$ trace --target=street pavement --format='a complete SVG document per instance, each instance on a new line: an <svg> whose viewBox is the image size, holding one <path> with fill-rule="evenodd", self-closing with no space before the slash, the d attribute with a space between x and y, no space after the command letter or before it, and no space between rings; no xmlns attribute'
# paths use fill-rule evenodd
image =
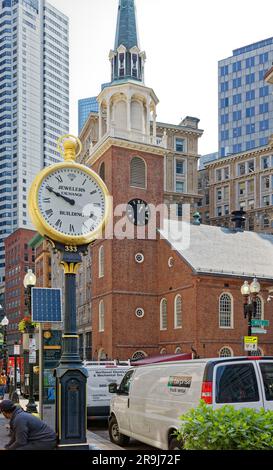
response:
<svg viewBox="0 0 273 470"><path fill-rule="evenodd" d="M87 435L87 442L89 445L90 450L124 450L123 448L116 445L110 442L105 438L87 430L86 437ZM5 418L4 418L3 414L0 414L0 450L3 450L5 445L9 442L10 437L9 436L9 421ZM20 398L20 405L24 409L26 409L26 405L28 402L28 400ZM8 395L5 395L5 399L9 399ZM39 404L36 402L38 410L39 412Z"/></svg>

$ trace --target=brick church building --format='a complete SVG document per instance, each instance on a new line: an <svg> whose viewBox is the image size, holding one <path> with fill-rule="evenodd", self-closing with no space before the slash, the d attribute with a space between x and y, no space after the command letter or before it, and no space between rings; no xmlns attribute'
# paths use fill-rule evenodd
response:
<svg viewBox="0 0 273 470"><path fill-rule="evenodd" d="M108 235L94 243L90 249L91 265L92 355L94 359L111 358L138 358L160 354L196 351L199 356L238 355L244 354L242 337L248 333L248 325L243 313L243 300L240 289L245 280L251 282L255 276L259 279L261 290L257 299L257 317L270 319L273 307L267 300L273 281L273 236L202 225L198 222L182 224L183 207L190 207L188 214L191 220L199 196L197 186L198 140L203 131L198 128L198 119L188 116L177 125L156 122L156 111L158 99L153 90L144 84L145 53L139 49L134 0L120 0L114 50L110 50L111 82L97 95L99 113L91 113L80 135L84 150L79 160L100 174L106 184L113 199L114 216L107 229ZM166 205L169 217L178 217L178 224L172 219L167 230L156 216L156 236L149 236L149 230L154 221L151 206ZM109 236L110 224L116 227L123 215L123 222L134 231L134 237L122 239L114 233L113 237ZM273 355L272 324L267 333L259 336L259 353ZM177 241L182 225L185 230L182 242ZM123 213L118 212L122 204L125 209Z"/></svg>

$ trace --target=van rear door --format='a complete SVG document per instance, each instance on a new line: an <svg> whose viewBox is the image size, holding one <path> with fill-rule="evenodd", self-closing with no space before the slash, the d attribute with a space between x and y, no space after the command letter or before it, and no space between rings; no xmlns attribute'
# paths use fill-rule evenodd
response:
<svg viewBox="0 0 273 470"><path fill-rule="evenodd" d="M256 364L256 361L242 361L226 362L226 361L215 365L213 373L213 408L215 409L221 407L226 404L230 404L238 409L244 407L259 409L259 408L263 407L263 395L261 383Z"/></svg>
<svg viewBox="0 0 273 470"><path fill-rule="evenodd" d="M260 378L261 376L261 381L263 388L264 408L267 410L273 410L273 361L263 360L259 360L257 365L259 370Z"/></svg>

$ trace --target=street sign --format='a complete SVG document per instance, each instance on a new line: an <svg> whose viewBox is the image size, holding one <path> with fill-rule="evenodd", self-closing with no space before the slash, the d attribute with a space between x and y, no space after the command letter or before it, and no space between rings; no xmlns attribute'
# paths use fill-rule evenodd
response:
<svg viewBox="0 0 273 470"><path fill-rule="evenodd" d="M29 351L29 363L31 364L35 364L36 362L36 351L37 350L33 349Z"/></svg>
<svg viewBox="0 0 273 470"><path fill-rule="evenodd" d="M15 344L14 347L14 355L20 355L20 345Z"/></svg>
<svg viewBox="0 0 273 470"><path fill-rule="evenodd" d="M32 322L44 323L61 322L62 320L62 308L61 289L47 288L32 288Z"/></svg>
<svg viewBox="0 0 273 470"><path fill-rule="evenodd" d="M251 330L252 334L266 334L267 332L268 331L262 328L251 327L253 328Z"/></svg>
<svg viewBox="0 0 273 470"><path fill-rule="evenodd" d="M252 319L251 322L251 326L257 327L262 326L267 326L268 328L269 324L269 320Z"/></svg>
<svg viewBox="0 0 273 470"><path fill-rule="evenodd" d="M258 340L257 336L245 336L244 339L244 350L247 351L256 351L258 346Z"/></svg>

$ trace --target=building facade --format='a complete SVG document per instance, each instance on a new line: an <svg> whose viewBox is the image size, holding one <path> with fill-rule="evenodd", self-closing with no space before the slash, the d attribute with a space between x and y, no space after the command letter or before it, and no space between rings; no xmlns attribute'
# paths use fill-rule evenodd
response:
<svg viewBox="0 0 273 470"><path fill-rule="evenodd" d="M97 113L98 111L98 105L97 98L95 97L89 97L91 98L86 98L78 100L78 133L80 134L81 131L91 112L93 113Z"/></svg>
<svg viewBox="0 0 273 470"><path fill-rule="evenodd" d="M31 229L32 227L27 210L27 192L36 174L45 166L61 160L56 150L56 138L67 133L69 128L69 73L68 18L44 0L2 0L0 4L0 34L2 47L0 57L0 123L1 127L0 154L1 175L0 182L0 215L1 219L0 232L0 275L3 279L5 266L4 241L7 236L19 228Z"/></svg>
<svg viewBox="0 0 273 470"><path fill-rule="evenodd" d="M202 221L215 225L229 227L233 227L233 225L231 213L236 210L244 210L246 213L245 229L252 231L273 233L273 141L271 137L267 146L256 148L248 152L244 152L225 158L221 158L206 164L205 169L199 171L199 179L200 193L202 197L199 204L198 209L202 215Z"/></svg>
<svg viewBox="0 0 273 470"><path fill-rule="evenodd" d="M234 50L232 56L219 61L218 66L218 121L219 153L220 157L225 157L229 155L247 151L254 148L267 145L269 135L273 133L273 97L269 90L269 85L264 81L265 72L271 67L273 60L273 38L269 38Z"/></svg>
<svg viewBox="0 0 273 470"><path fill-rule="evenodd" d="M26 229L18 229L6 238L5 242L6 264L5 295L5 312L9 320L9 324L7 328L7 342L10 349L8 353L13 354L12 344L21 339L21 334L18 330L18 324L23 317L29 313L27 303L27 299L23 283L24 277L28 270L28 269L32 269L34 273L35 265L35 249L28 244L35 234L34 231Z"/></svg>

